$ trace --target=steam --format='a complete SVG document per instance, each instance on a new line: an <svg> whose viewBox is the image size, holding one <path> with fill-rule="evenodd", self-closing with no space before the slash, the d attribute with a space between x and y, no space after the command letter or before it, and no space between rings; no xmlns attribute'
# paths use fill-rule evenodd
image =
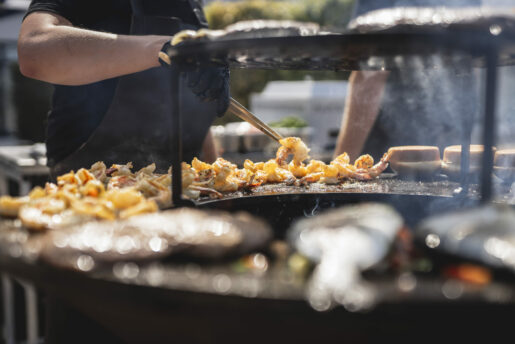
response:
<svg viewBox="0 0 515 344"><path fill-rule="evenodd" d="M471 137L471 143L481 143L482 133L482 118L484 106L484 69L476 62L466 56L442 54L428 56L408 55L388 57L373 57L360 65L362 70L391 70L381 104L381 114L369 136L370 147L365 147L364 152L368 153L373 148L372 155L377 159L383 150L393 145L436 145L442 150L448 145L461 144L465 135ZM394 0L387 5L372 1L360 1L355 11L355 16L378 10L395 8L394 10L378 11L354 19L349 25L351 29L363 32L395 28L396 24L409 24L438 25L443 17L452 22L464 20L480 20L491 11L480 12L477 8L493 8L492 14L499 15L506 13L502 7L513 9L513 0L457 0L452 2L445 0ZM515 100L510 91L515 85L515 67L501 67L498 73L501 83L497 93L498 146L514 146L515 142L513 131L515 124L512 114L515 110ZM365 102L373 102L377 94L365 95ZM382 142L385 146L383 149L372 147ZM463 11L455 11L456 8L464 8Z"/></svg>
<svg viewBox="0 0 515 344"><path fill-rule="evenodd" d="M368 143L363 153L371 152L376 159L391 146L404 145L437 145L441 151L448 145L461 144L464 133L470 135L471 126L477 127L480 123L478 115L481 104L480 90L481 76L478 69L472 67L471 62L464 56L444 56L436 54L427 56L418 55L398 56L391 58L370 60L362 64L361 69L390 69L382 99L379 114L368 138ZM372 101L378 94L369 94L366 101ZM480 136L476 134L472 141L477 142Z"/></svg>

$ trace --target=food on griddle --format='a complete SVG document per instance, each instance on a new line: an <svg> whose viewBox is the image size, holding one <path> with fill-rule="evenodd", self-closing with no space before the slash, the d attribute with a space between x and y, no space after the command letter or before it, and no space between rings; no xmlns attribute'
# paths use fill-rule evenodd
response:
<svg viewBox="0 0 515 344"><path fill-rule="evenodd" d="M454 145L446 147L443 154L442 167L442 172L446 175L452 180L459 180L461 173L461 145ZM477 179L479 175L481 169L484 149L483 145L473 144L475 145L470 145L469 172L469 176L472 178ZM496 149L494 146L493 150L495 153Z"/></svg>
<svg viewBox="0 0 515 344"><path fill-rule="evenodd" d="M111 177L107 177L104 182L100 181L89 170L81 169L75 173L72 171L57 178L57 184L47 183L44 189L37 187L29 194L27 202L19 208L17 215L25 226L34 230L41 230L73 225L91 220L112 220L145 213L158 211L158 207L152 197L145 197L144 193L149 192L149 188L140 181L152 180L138 173L132 178L130 171L131 164L114 166L108 172ZM95 163L92 170L108 170L100 166L104 163ZM121 183L121 177L126 181L131 177L131 183ZM114 178L117 182L113 183Z"/></svg>
<svg viewBox="0 0 515 344"><path fill-rule="evenodd" d="M263 162L254 162L248 159L244 163L242 169L222 158L218 158L212 165L194 158L191 166L197 175L191 185L206 187L222 192L231 192L246 188L259 186L268 183L303 184L319 182L329 184L337 184L347 180L370 180L375 178L385 170L388 165L389 154L385 154L379 163L375 164L373 158L369 155L360 156L352 165L347 154L343 153L328 164L318 160L311 160L306 163L309 158L309 149L301 139L296 137L288 137L280 140L281 145L277 151L276 158ZM290 155L293 159L288 162Z"/></svg>
<svg viewBox="0 0 515 344"><path fill-rule="evenodd" d="M390 250L397 235L403 226L403 219L391 206L377 203L365 203L357 205L352 205L330 210L317 216L297 220L287 234L288 240L298 253L307 258L316 265L309 282L307 292L310 303L318 310L327 310L331 305L339 303L345 306L352 306L354 310L366 308L373 304L375 296L375 289L361 278L361 272L371 268L385 259Z"/></svg>
<svg viewBox="0 0 515 344"><path fill-rule="evenodd" d="M0 215L7 217L14 217L18 216L19 211L22 206L26 204L30 201L30 197L26 196L24 197L20 197L2 196L0 199Z"/></svg>
<svg viewBox="0 0 515 344"><path fill-rule="evenodd" d="M89 170L82 168L76 172L72 171L57 178L57 184L47 183L44 189L39 187L34 188L28 196L18 198L6 196L0 197L0 214L12 217L18 216L24 225L31 229L38 230L67 226L92 220L107 220L124 219L144 213L152 213L171 205L171 189L172 171L163 174L155 173L156 167L153 163L133 173L131 162L124 164L114 164L108 169L103 162L96 162ZM302 184L318 182L330 184L336 184L346 180L369 180L378 176L388 165L389 154L385 154L382 160L376 166L372 157L364 154L351 164L348 155L344 153L336 158L328 165L321 161L312 160L305 164L309 156L309 149L300 138L288 137L280 140L281 146L277 152L276 158L265 162L253 162L247 159L242 168L222 158L218 158L212 165L194 158L191 164L182 163L182 184L183 194L191 199L197 199L202 195L219 198L228 193L269 183ZM293 159L288 162L290 155Z"/></svg>
<svg viewBox="0 0 515 344"><path fill-rule="evenodd" d="M89 170L82 168L76 172L71 171L58 177L56 183L47 183L44 188L36 187L25 197L12 197L6 196L0 197L0 213L5 216L18 217L25 226L33 230L41 230L73 225L91 220L112 220L150 212L156 212L158 208L157 202L165 190L169 195L169 186L171 181L161 175L150 173L156 167L152 165L135 173L131 172L132 164L120 165L114 165L109 169L101 162L96 162Z"/></svg>
<svg viewBox="0 0 515 344"><path fill-rule="evenodd" d="M278 150L276 154L276 160L279 165L283 166L286 164L286 160L288 156L293 155L292 163L296 165L300 165L304 161L309 158L309 152L310 150L300 138L296 137L287 137L280 140L279 142L281 145Z"/></svg>
<svg viewBox="0 0 515 344"><path fill-rule="evenodd" d="M45 234L42 258L54 264L77 268L76 263L80 257L88 256L95 263L105 263L121 261L133 261L162 258L176 253L199 258L220 258L228 256L246 254L261 250L272 239L272 231L265 222L247 213L230 214L222 211L207 211L185 208L181 208L158 213L135 216L128 219L109 222L90 222L49 231Z"/></svg>
<svg viewBox="0 0 515 344"><path fill-rule="evenodd" d="M391 147L388 151L390 154L390 166L394 172L401 177L416 179L424 179L432 177L440 170L441 166L440 152L438 147L434 146L398 146L396 147Z"/></svg>
<svg viewBox="0 0 515 344"><path fill-rule="evenodd" d="M509 149L501 149L495 152L494 158L494 162L493 171L496 176L502 179L507 182L511 182L515 180L515 151L514 147Z"/></svg>

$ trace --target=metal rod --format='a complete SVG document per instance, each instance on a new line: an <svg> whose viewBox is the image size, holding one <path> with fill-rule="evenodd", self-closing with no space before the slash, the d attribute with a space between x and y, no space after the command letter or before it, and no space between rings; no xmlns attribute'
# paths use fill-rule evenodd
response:
<svg viewBox="0 0 515 344"><path fill-rule="evenodd" d="M180 73L178 69L172 67L170 70L171 87L170 91L171 95L171 101L172 131L172 148L174 153L172 157L172 198L173 206L177 207L181 205L182 197L182 170L181 166L182 158L182 125L180 97L180 85L179 81L180 77Z"/></svg>
<svg viewBox="0 0 515 344"><path fill-rule="evenodd" d="M493 147L495 143L495 112L496 98L497 76L498 52L496 47L494 47L486 54L486 75L485 98L485 103L483 123L483 142L484 148L481 178L481 203L487 203L491 201L492 197L492 182L493 160Z"/></svg>
<svg viewBox="0 0 515 344"><path fill-rule="evenodd" d="M3 298L2 296L3 304L4 324L3 329L4 335L4 339L6 344L16 344L15 331L14 302L14 289L13 282L9 276L2 274L1 276L2 284Z"/></svg>
<svg viewBox="0 0 515 344"><path fill-rule="evenodd" d="M228 110L232 113L249 123L262 132L271 138L277 141L281 140L283 137L272 128L265 123L261 121L258 117L253 114L247 109L233 98L231 96Z"/></svg>
<svg viewBox="0 0 515 344"><path fill-rule="evenodd" d="M27 334L26 344L38 344L40 340L39 336L38 327L39 320L38 313L38 299L36 290L34 286L30 283L24 280L17 279L17 280L23 288L25 296L26 318L26 336Z"/></svg>
<svg viewBox="0 0 515 344"><path fill-rule="evenodd" d="M454 62L456 70L456 75L460 88L457 95L461 99L456 103L461 104L458 111L462 111L461 115L463 132L462 130L461 141L460 173L461 196L466 196L469 191L470 177L469 173L470 167L470 148L473 125L476 117L476 106L469 100L474 98L474 85L472 75L472 62L468 59L460 59Z"/></svg>

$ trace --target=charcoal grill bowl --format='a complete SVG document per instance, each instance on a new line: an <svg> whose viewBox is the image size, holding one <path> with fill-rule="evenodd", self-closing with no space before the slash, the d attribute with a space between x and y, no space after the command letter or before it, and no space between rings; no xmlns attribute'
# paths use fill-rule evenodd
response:
<svg viewBox="0 0 515 344"><path fill-rule="evenodd" d="M367 343L394 338L418 338L423 342L441 341L444 334L446 339L458 337L462 340L485 338L493 334L501 336L511 330L510 322L515 314L515 299L511 286L492 285L491 292L511 290L511 298L502 302L489 301L487 297L464 297L453 300L443 297L442 292L445 281L419 279L416 293L404 293L398 290L395 279L378 281L380 289L391 295L371 311L363 313L350 312L341 307L325 312L317 312L302 298L285 293L275 298L251 297L197 292L193 290L175 290L59 269L43 264L30 264L21 261L9 262L2 258L0 262L2 269L34 283L45 292L48 312L47 325L48 332L47 343L214 343L291 343L341 342ZM99 333L106 334L105 341L95 336Z"/></svg>

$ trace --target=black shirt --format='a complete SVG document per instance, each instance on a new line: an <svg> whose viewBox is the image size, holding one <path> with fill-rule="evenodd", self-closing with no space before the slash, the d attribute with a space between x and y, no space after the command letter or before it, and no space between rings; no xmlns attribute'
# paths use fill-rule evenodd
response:
<svg viewBox="0 0 515 344"><path fill-rule="evenodd" d="M89 137L101 122L112 100L117 83L119 78L113 78L90 84L79 86L68 86L56 85L52 101L52 107L48 115L47 136L46 140L48 165L52 166L79 148ZM43 11L57 14L67 19L75 26L88 29L119 34L129 34L132 15L132 8L129 0L32 0L26 15L36 11ZM145 2L147 15L179 16L187 23L197 25L198 21L194 14L188 1L184 0L172 0L164 1L149 0Z"/></svg>

